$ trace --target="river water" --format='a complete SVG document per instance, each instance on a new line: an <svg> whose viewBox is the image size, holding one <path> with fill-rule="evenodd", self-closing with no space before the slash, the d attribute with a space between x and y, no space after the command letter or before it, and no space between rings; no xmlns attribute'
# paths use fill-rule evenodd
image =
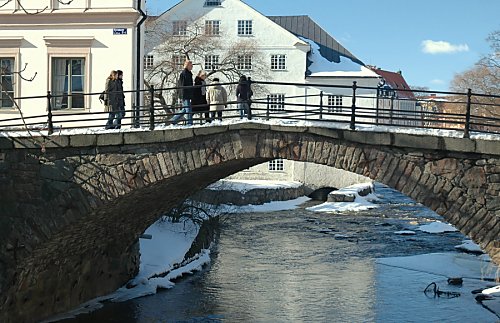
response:
<svg viewBox="0 0 500 323"><path fill-rule="evenodd" d="M485 271L489 264L476 256L458 253L453 246L461 244L465 237L457 232L433 234L418 231L412 236L396 235L396 231L413 228L418 224L439 216L395 191L377 184L377 194L382 197L377 209L342 215L314 213L301 208L295 210L265 213L236 214L225 217L217 243L213 246L211 263L201 271L176 281L174 289L160 291L155 295L120 303L108 303L101 309L63 322L496 322L499 318L475 301L471 291L492 284L481 280L481 273L474 274L477 267ZM461 268L466 277L462 286L447 285L447 277L438 268L452 265ZM422 292L430 282L435 282L441 290L459 292L461 297L452 298L426 295ZM426 262L430 267L418 266Z"/></svg>

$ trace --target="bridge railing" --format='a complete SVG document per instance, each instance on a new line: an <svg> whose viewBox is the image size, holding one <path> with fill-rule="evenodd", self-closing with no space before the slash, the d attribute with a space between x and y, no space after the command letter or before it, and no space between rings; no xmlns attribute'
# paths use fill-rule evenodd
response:
<svg viewBox="0 0 500 323"><path fill-rule="evenodd" d="M382 87L374 87L360 86L356 83L338 85L258 81L251 80L250 84L255 93L249 100L249 113L244 117L255 120L282 120L287 122L314 121L342 125L351 129L374 126L382 127L415 128L453 130L463 131L464 137L469 137L470 132L476 132L500 134L500 96L474 93L470 90L466 93L431 91L420 91L416 97L410 89L399 89L395 90ZM104 128L109 116L102 106L96 109L67 112L53 109L54 102L68 99L72 95L53 95L49 92L45 96L12 98L16 102L34 101L39 105L42 99L46 104L46 113L39 115L23 115L22 110L18 108L18 114L0 120L0 131L45 130L50 134L63 129L73 129ZM131 93L140 92L144 103L125 108L125 116L121 123L122 127L147 128L152 130L158 127L172 124L172 118L181 112L182 107L177 97L178 87L163 88L157 89L152 86L145 90L124 92ZM241 118L237 100L229 99L222 113L222 120ZM195 110L204 107L193 105L195 112L191 112L194 124L212 122L212 116ZM221 83L228 91L228 98L235 98L234 91L237 83ZM84 97L97 98L101 93L83 93Z"/></svg>

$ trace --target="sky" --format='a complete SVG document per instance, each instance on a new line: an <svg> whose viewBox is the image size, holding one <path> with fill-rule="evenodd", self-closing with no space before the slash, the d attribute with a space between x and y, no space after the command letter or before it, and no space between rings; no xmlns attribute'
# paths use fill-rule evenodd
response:
<svg viewBox="0 0 500 323"><path fill-rule="evenodd" d="M308 15L346 48L366 64L374 65L383 69L393 71L401 70L407 82L412 86L421 86L438 91L446 91L455 74L471 68L485 54L492 52L486 39L489 34L495 30L500 30L500 0L358 0L354 1L342 0L311 0L307 1L287 0L243 0L264 15ZM147 0L148 13L153 15L160 14L180 1L174 0Z"/></svg>

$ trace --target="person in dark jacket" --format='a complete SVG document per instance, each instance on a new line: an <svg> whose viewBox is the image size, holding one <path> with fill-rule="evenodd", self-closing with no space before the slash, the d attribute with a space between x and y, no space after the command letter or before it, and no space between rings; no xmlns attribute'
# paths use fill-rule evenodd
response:
<svg viewBox="0 0 500 323"><path fill-rule="evenodd" d="M116 96L118 109L116 114L115 112L115 120L113 121L114 129L120 129L121 127L121 121L122 119L125 115L125 97L123 87L123 71L119 70L117 70L117 80L116 78L117 95Z"/></svg>
<svg viewBox="0 0 500 323"><path fill-rule="evenodd" d="M104 129L110 129L114 128L113 122L116 116L116 114L119 110L117 98L117 82L116 84L117 76L117 71L113 70L110 74L106 81L105 98L107 101L107 105L109 110L108 119Z"/></svg>
<svg viewBox="0 0 500 323"><path fill-rule="evenodd" d="M242 75L239 80L239 82L237 86L236 93L237 98L238 108L240 112L240 118L243 119L243 117L248 117L249 111L249 109L250 99L253 94L252 89L251 91L250 85L246 76Z"/></svg>
<svg viewBox="0 0 500 323"><path fill-rule="evenodd" d="M196 86L193 90L192 109L193 113L200 113L200 125L205 120L210 121L209 109L206 98L206 82L205 80L207 76L206 72L204 70L200 70L195 78L194 85ZM203 113L205 118L203 120Z"/></svg>
<svg viewBox="0 0 500 323"><path fill-rule="evenodd" d="M193 99L193 79L192 72L193 64L191 60L186 60L184 64L184 69L180 74L178 82L179 92L179 99L182 100L182 110L174 116L171 120L172 124L177 124L178 120L187 113L187 125L193 125L193 120L191 100Z"/></svg>

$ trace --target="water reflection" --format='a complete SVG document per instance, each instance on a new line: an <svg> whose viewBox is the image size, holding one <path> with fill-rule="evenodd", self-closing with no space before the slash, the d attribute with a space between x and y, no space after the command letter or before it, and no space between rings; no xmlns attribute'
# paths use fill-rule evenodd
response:
<svg viewBox="0 0 500 323"><path fill-rule="evenodd" d="M178 281L175 288L160 292L156 295L137 299L124 303L106 305L103 309L90 314L77 317L73 322L460 322L495 322L495 317L476 304L470 293L478 285L477 281L466 281L462 289L463 297L451 300L426 298L423 294L424 287L432 281L444 283L447 277L421 271L393 267L377 263L379 257L404 256L437 252L454 252L453 246L459 244L464 237L459 232L435 235L420 232L411 237L395 236L393 232L407 228L409 222L436 215L391 190L379 186L379 192L385 195L382 208L364 213L338 216L312 213L301 209L293 211L236 215L229 216L223 225L219 240L212 254L212 263L201 272Z"/></svg>

